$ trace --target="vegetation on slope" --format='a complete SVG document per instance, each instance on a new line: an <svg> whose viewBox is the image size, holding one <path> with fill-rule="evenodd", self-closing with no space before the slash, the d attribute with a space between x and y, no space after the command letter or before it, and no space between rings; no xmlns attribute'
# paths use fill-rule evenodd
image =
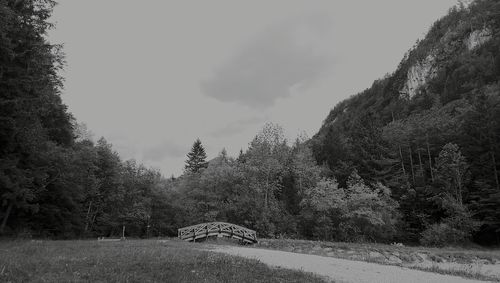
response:
<svg viewBox="0 0 500 283"><path fill-rule="evenodd" d="M449 14L434 24L425 39L418 41L414 48L410 50L394 73L374 82L372 87L340 103L330 112L318 134L313 137L311 144L316 158L320 164L326 164L341 183L346 181L351 171L356 169L361 177L370 182L381 182L389 186L400 206L404 227L401 239L417 241L420 237L428 244L447 244L460 242L473 233L477 242L500 244L500 194L498 158L500 154L500 84L500 3L496 1L479 0L467 7L459 6L450 10ZM411 79L418 79L426 83L416 84L411 96L406 86ZM468 42L472 40L475 44L473 49ZM484 35L478 40L477 34Z"/></svg>

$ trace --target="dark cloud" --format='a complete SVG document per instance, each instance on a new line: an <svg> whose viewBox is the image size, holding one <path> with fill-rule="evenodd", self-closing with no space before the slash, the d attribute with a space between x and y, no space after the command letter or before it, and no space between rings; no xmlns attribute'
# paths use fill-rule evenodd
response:
<svg viewBox="0 0 500 283"><path fill-rule="evenodd" d="M329 23L320 17L308 17L290 21L274 27L262 33L249 44L238 54L216 71L212 79L201 83L202 92L211 97L223 102L234 102L256 108L264 108L272 106L278 98L284 98L290 96L292 89L306 87L320 76L331 65L330 52L318 48L328 35Z"/></svg>
<svg viewBox="0 0 500 283"><path fill-rule="evenodd" d="M253 125L260 123L264 121L264 117L253 117L251 118L238 120L232 122L221 128L214 130L208 134L212 137L218 138L223 137L232 136L244 131L248 126Z"/></svg>
<svg viewBox="0 0 500 283"><path fill-rule="evenodd" d="M189 150L189 146L182 146L168 140L161 143L151 147L147 148L144 152L143 156L144 160L151 161L157 161L155 162L161 161L169 157L174 158L182 157L186 155Z"/></svg>

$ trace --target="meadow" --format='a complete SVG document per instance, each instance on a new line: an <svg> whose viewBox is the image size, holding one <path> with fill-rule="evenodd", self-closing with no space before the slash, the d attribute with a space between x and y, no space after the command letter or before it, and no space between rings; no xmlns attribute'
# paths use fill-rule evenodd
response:
<svg viewBox="0 0 500 283"><path fill-rule="evenodd" d="M269 267L255 260L248 259L215 253L200 249L202 245L184 242L177 240L131 240L111 242L91 240L55 241L28 240L18 241L0 241L0 282L326 282L321 278L310 273Z"/></svg>

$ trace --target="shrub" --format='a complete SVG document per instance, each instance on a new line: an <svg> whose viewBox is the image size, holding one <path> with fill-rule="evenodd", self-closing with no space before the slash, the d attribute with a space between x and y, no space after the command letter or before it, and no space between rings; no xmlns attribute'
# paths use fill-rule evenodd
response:
<svg viewBox="0 0 500 283"><path fill-rule="evenodd" d="M477 231L481 223L473 219L471 214L465 205L455 202L450 199L447 199L445 207L449 216L443 219L442 222L431 225L421 234L422 236L420 240L421 244L428 246L436 246L441 247L445 245L463 245L469 242L473 233Z"/></svg>
<svg viewBox="0 0 500 283"><path fill-rule="evenodd" d="M447 223L440 223L432 225L423 232L420 241L422 245L429 246L442 247L446 245L459 245L463 244L468 241L470 237L470 233L467 231L463 231L452 227Z"/></svg>

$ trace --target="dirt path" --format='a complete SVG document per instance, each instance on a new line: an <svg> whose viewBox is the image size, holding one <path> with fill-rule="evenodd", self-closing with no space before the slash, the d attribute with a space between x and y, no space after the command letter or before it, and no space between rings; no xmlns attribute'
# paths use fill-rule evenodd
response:
<svg viewBox="0 0 500 283"><path fill-rule="evenodd" d="M373 263L354 261L314 255L300 254L288 252L263 249L237 247L233 246L213 246L211 250L218 252L250 258L258 259L262 262L271 266L293 269L297 269L318 274L326 277L337 282L383 283L396 282L401 282L430 283L434 282L445 283L485 282L460 277L427 272L394 266L385 265L381 265Z"/></svg>

